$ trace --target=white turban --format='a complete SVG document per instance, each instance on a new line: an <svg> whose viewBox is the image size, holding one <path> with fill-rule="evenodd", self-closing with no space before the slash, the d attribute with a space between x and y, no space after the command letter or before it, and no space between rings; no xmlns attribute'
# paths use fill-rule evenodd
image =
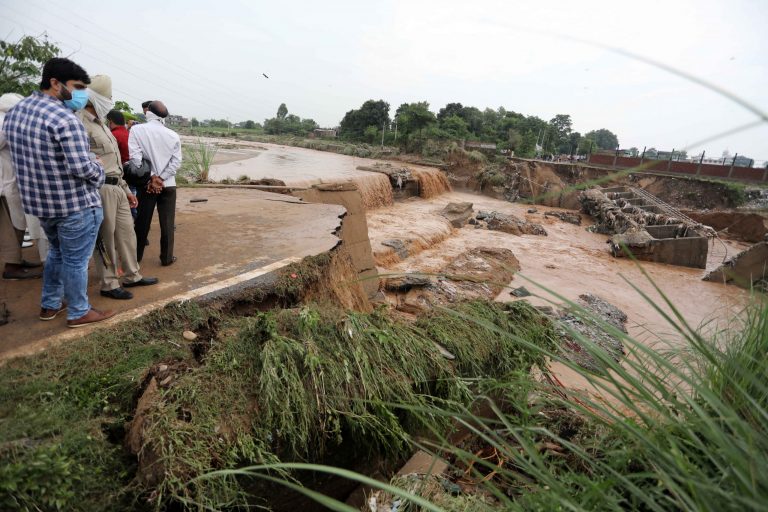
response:
<svg viewBox="0 0 768 512"><path fill-rule="evenodd" d="M87 89L90 102L96 111L97 117L102 121L104 121L109 111L113 109L114 103L111 99L96 92L90 88Z"/></svg>

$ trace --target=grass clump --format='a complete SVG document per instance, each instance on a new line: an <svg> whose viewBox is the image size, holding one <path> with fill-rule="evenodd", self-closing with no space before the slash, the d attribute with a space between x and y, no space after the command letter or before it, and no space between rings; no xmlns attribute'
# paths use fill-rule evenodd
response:
<svg viewBox="0 0 768 512"><path fill-rule="evenodd" d="M467 442L454 446L435 429L437 441L424 444L452 462L447 475L453 483L462 483L461 496L492 496L494 510L551 510L732 511L768 509L768 359L768 301L757 299L729 328L706 338L700 331L689 327L669 303L668 318L686 343L685 349L663 352L648 347L613 329L611 334L622 337L629 354L622 364L595 351L610 371L602 374L587 373L553 352L546 355L583 376L597 395L580 393L537 381L522 372L503 379L493 379L484 386L493 389L495 400L479 395L494 410L490 417L479 417L466 407L452 409L441 406L424 413L449 415L474 434ZM461 319L483 326L488 322L462 315ZM445 510L465 510L457 500ZM416 495L430 498L426 491L410 487ZM526 400L521 400L520 388L529 390ZM410 504L408 510L425 510Z"/></svg>
<svg viewBox="0 0 768 512"><path fill-rule="evenodd" d="M207 353L204 365L185 375L163 392L147 416L145 456L156 459L156 471L165 477L155 485L158 504L167 498L217 508L238 498L248 502L241 482L231 476L212 479L195 478L209 471L235 469L245 462L273 464L279 461L321 460L329 451L347 442L372 454L397 456L409 450L412 433L450 424L448 416L413 414L395 404L401 403L422 410L438 402L468 403L473 380L486 376L500 377L506 372L527 372L543 359L520 354L528 350L508 336L500 336L494 330L512 329L536 344L552 345L552 340L533 309L516 306L509 310L486 301L458 305L454 311L481 315L488 323L488 328L455 322L449 313L436 313L423 323L413 325L392 320L386 313L347 313L331 307L307 306L301 309L274 311L234 321L221 329L229 335ZM435 342L443 343L463 359L458 365L443 356ZM452 331L455 340L442 335Z"/></svg>
<svg viewBox="0 0 768 512"><path fill-rule="evenodd" d="M199 139L196 143L183 146L184 153L182 163L181 175L188 181L199 183L207 183L209 180L210 169L213 164L218 148L215 143L207 143Z"/></svg>
<svg viewBox="0 0 768 512"><path fill-rule="evenodd" d="M133 493L130 489L136 463L122 447L122 429L133 413L135 395L139 391L143 374L153 362L183 359L190 353L167 341L180 339L180 332L186 328L193 328L209 316L207 311L189 303L182 306L171 306L137 321L127 323L51 349L40 355L11 361L0 369L0 475L0 510L111 510L131 508Z"/></svg>

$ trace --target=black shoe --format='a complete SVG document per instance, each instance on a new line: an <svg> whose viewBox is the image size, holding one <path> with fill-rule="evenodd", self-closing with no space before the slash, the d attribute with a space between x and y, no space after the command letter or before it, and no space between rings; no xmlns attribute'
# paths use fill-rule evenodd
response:
<svg viewBox="0 0 768 512"><path fill-rule="evenodd" d="M144 277L140 280L135 282L129 283L124 283L123 286L125 288L140 286L150 286L158 283L160 281L156 278Z"/></svg>
<svg viewBox="0 0 768 512"><path fill-rule="evenodd" d="M133 298L133 294L129 292L122 288L117 288L112 290L106 291L103 290L100 292L101 296L107 297L118 300L128 300Z"/></svg>
<svg viewBox="0 0 768 512"><path fill-rule="evenodd" d="M20 264L13 264L7 263L2 274L2 278L5 280L21 280L41 278L43 273L41 268L27 268Z"/></svg>
<svg viewBox="0 0 768 512"><path fill-rule="evenodd" d="M177 257L173 256L171 260L171 261L166 263L162 262L161 263L162 266L169 266L173 264L173 263L177 261Z"/></svg>

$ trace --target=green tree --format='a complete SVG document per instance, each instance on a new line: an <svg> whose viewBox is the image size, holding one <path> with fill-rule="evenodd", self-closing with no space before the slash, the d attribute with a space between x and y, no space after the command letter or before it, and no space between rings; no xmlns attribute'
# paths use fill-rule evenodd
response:
<svg viewBox="0 0 768 512"><path fill-rule="evenodd" d="M437 115L437 120L441 122L445 119L453 116L457 116L462 117L462 113L464 109L461 103L447 103L446 106L440 109Z"/></svg>
<svg viewBox="0 0 768 512"><path fill-rule="evenodd" d="M548 122L550 127L549 133L551 137L548 141L546 148L559 153L569 153L571 142L570 137L572 130L572 123L570 115L564 114L558 114Z"/></svg>
<svg viewBox="0 0 768 512"><path fill-rule="evenodd" d="M276 117L274 118L266 119L264 122L264 130L266 134L275 135L279 135L283 133L284 124L284 119Z"/></svg>
<svg viewBox="0 0 768 512"><path fill-rule="evenodd" d="M26 96L39 88L42 64L59 53L59 48L48 41L45 35L40 38L25 36L16 42L0 41L0 94L14 92Z"/></svg>
<svg viewBox="0 0 768 512"><path fill-rule="evenodd" d="M314 120L309 118L301 119L300 126L301 124L301 130L303 134L307 134L314 131L316 129L320 126Z"/></svg>
<svg viewBox="0 0 768 512"><path fill-rule="evenodd" d="M482 134L483 128L483 114L477 107L464 107L460 115L467 123L471 133L478 137Z"/></svg>
<svg viewBox="0 0 768 512"><path fill-rule="evenodd" d="M351 110L346 113L340 124L340 136L353 140L364 140L364 133L367 127L372 126L380 127L385 126L389 126L390 122L389 112L390 106L387 102L380 100L376 101L372 100L368 100L358 109Z"/></svg>
<svg viewBox="0 0 768 512"><path fill-rule="evenodd" d="M198 119L193 117L190 121L191 126L193 127L197 127L201 124L200 123Z"/></svg>
<svg viewBox="0 0 768 512"><path fill-rule="evenodd" d="M278 109L277 114L277 118L279 119L283 119L287 117L288 111L287 107L285 103L281 103Z"/></svg>
<svg viewBox="0 0 768 512"><path fill-rule="evenodd" d="M227 128L229 128L231 124L227 119L217 119L219 120L211 119L213 120L209 120L208 125L212 127Z"/></svg>
<svg viewBox="0 0 768 512"><path fill-rule="evenodd" d="M523 134L516 129L510 128L507 134L507 142L512 150L517 150L523 142Z"/></svg>
<svg viewBox="0 0 768 512"><path fill-rule="evenodd" d="M431 124L436 122L436 115L430 111L428 102L415 102L417 103L403 104L397 109L397 117L403 133L406 134L418 132L422 133L425 128Z"/></svg>
<svg viewBox="0 0 768 512"><path fill-rule="evenodd" d="M132 113L132 110L130 106L127 102L120 100L116 101L113 108L116 110L123 112Z"/></svg>
<svg viewBox="0 0 768 512"><path fill-rule="evenodd" d="M568 136L569 144L568 144L569 148L567 152L570 155L577 154L578 152L579 144L582 138L581 134L578 132L573 132Z"/></svg>
<svg viewBox="0 0 768 512"><path fill-rule="evenodd" d="M600 129L598 130L594 130L586 133L585 137L593 140L597 148L605 150L615 150L619 145L618 137L614 133L607 129Z"/></svg>
<svg viewBox="0 0 768 512"><path fill-rule="evenodd" d="M596 145L594 144L594 140L585 136L580 139L578 146L578 154L590 154L598 149Z"/></svg>
<svg viewBox="0 0 768 512"><path fill-rule="evenodd" d="M468 125L465 120L455 113L449 117L445 117L441 120L440 125L441 129L445 131L449 137L457 139L466 139L470 134Z"/></svg>
<svg viewBox="0 0 768 512"><path fill-rule="evenodd" d="M263 129L265 133L274 135L289 134L303 137L318 127L317 123L311 119L302 119L298 116L293 114L287 114L283 117L275 117L264 121ZM254 123L255 128L259 127L258 123ZM278 113L282 113L280 110Z"/></svg>
<svg viewBox="0 0 768 512"><path fill-rule="evenodd" d="M256 128L256 124L255 122L251 120L244 121L243 128L248 129L254 129Z"/></svg>
<svg viewBox="0 0 768 512"><path fill-rule="evenodd" d="M366 142L370 143L374 143L378 138L379 130L376 126L372 125L367 127L364 131L364 137Z"/></svg>

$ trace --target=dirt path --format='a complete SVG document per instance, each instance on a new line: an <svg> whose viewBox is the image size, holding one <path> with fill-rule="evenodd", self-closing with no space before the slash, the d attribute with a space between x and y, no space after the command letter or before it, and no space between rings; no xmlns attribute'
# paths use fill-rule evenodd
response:
<svg viewBox="0 0 768 512"><path fill-rule="evenodd" d="M334 232L340 224L339 216L345 211L339 205L301 204L298 198L254 190L179 188L177 200L175 251L178 260L173 266L161 267L159 260L159 241L160 231L156 215L150 234L150 243L145 252L141 267L142 275L160 278L157 286L132 288L133 300L121 301L101 297L92 258L89 273L89 297L93 306L102 309L112 309L124 315L137 314L149 305L204 287L215 287L218 283L262 269L288 258L298 259L330 250L340 241ZM0 327L0 359L34 352L63 340L82 335L87 329L67 329L63 315L54 321L44 322L38 320L41 280L23 281L0 281L0 302L6 302L11 313L10 323ZM25 257L36 260L35 248L25 249ZM192 198L206 198L207 202L189 203Z"/></svg>

